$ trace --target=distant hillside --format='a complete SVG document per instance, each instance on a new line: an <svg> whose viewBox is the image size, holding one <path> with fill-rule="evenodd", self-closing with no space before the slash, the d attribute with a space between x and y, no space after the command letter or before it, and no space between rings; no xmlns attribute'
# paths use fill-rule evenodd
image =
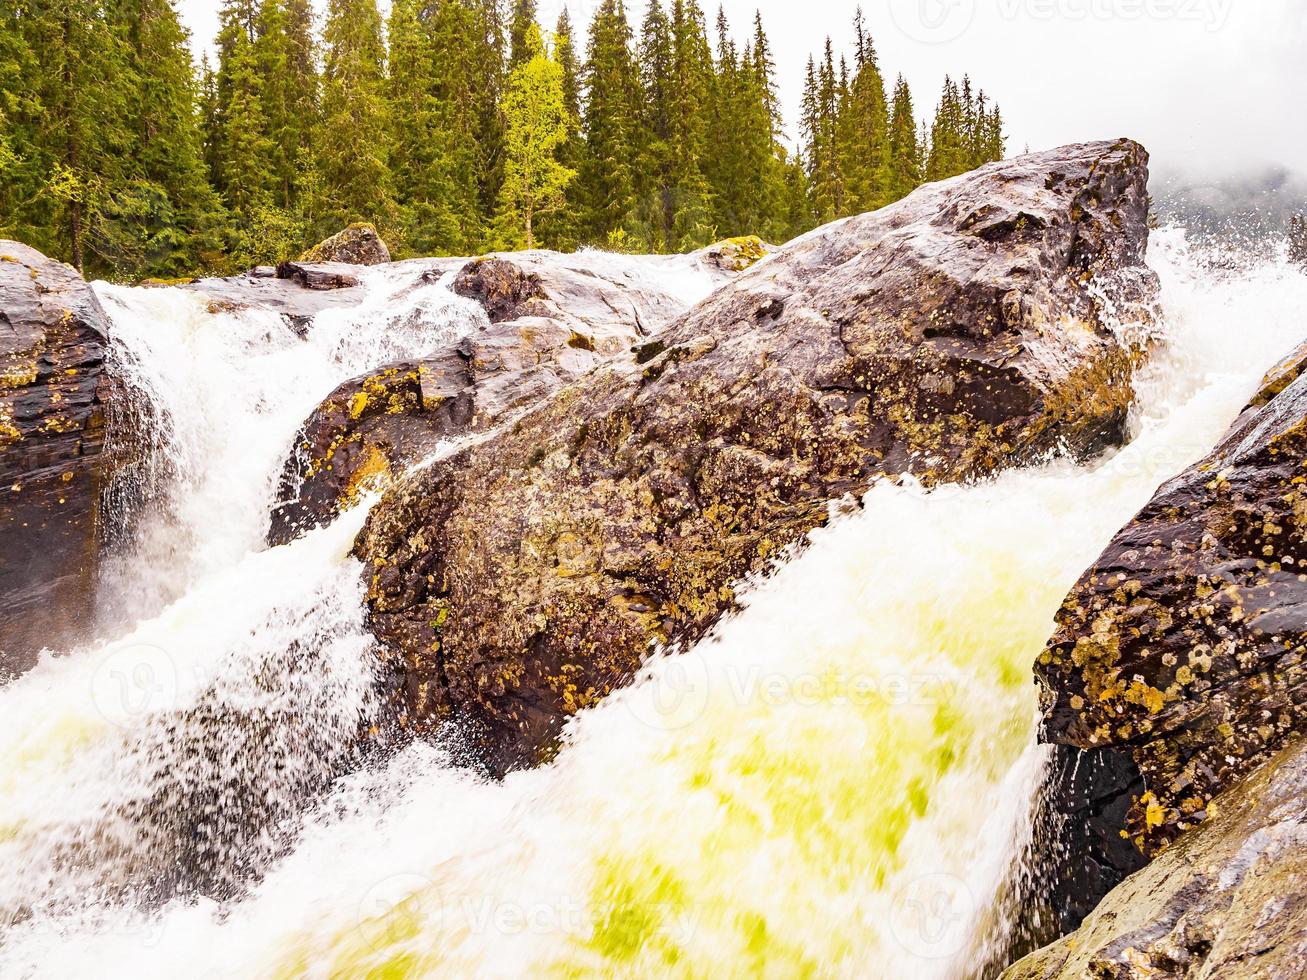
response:
<svg viewBox="0 0 1307 980"><path fill-rule="evenodd" d="M1175 223L1183 225L1198 239L1218 238L1258 249L1277 246L1286 237L1290 219L1296 214L1307 213L1307 179L1284 168L1273 168L1261 172L1211 180L1182 175L1165 175L1153 182L1154 212L1163 224Z"/></svg>

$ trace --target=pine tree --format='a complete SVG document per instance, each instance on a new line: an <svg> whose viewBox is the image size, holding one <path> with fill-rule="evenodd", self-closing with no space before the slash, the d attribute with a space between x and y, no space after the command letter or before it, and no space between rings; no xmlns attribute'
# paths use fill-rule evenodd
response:
<svg viewBox="0 0 1307 980"><path fill-rule="evenodd" d="M337 222L371 221L387 232L395 227L397 217L391 193L389 121L385 96L384 50L381 19L374 0L330 0L324 38L326 51L322 101L323 119L317 146L317 157Z"/></svg>
<svg viewBox="0 0 1307 980"><path fill-rule="evenodd" d="M585 72L587 107L585 122L586 149L580 172L578 195L586 211L586 232L592 242L621 241L625 223L636 204L634 164L637 158L636 122L639 103L639 79L631 48L631 32L622 0L602 0L591 25Z"/></svg>
<svg viewBox="0 0 1307 980"><path fill-rule="evenodd" d="M538 27L536 22L537 12L535 0L514 0L510 32L509 65L510 72L518 67L533 56L530 48L529 39L531 28Z"/></svg>
<svg viewBox="0 0 1307 980"><path fill-rule="evenodd" d="M545 51L538 27L530 25L524 42L527 58L510 73L504 104L505 130L505 176L501 191L500 218L512 246L523 242L528 250L535 247L535 222L538 215L556 210L565 204L565 190L576 174L560 163L556 155L567 141L568 115L565 103L562 68Z"/></svg>
<svg viewBox="0 0 1307 980"><path fill-rule="evenodd" d="M675 61L671 23L659 0L650 0L642 26L638 52L641 94L640 100L642 139L638 172L644 176L643 191L627 224L634 247L653 252L668 251L674 238L675 215L673 187L673 97Z"/></svg>
<svg viewBox="0 0 1307 980"><path fill-rule="evenodd" d="M568 10L565 5L560 12L553 39L553 58L562 73L563 104L566 114L567 136L556 155L560 163L571 171L578 171L583 158L581 69L577 58L573 30ZM579 245L581 226L578 203L575 192L576 182L572 181L568 187L565 205L540 217L539 224L540 237L559 250L573 250Z"/></svg>
<svg viewBox="0 0 1307 980"><path fill-rule="evenodd" d="M887 151L882 162L882 173L879 184L884 202L891 203L904 197L921 184L923 176L921 146L918 139L917 126L910 87L901 74L895 83L889 126Z"/></svg>
<svg viewBox="0 0 1307 980"><path fill-rule="evenodd" d="M97 247L116 272L175 276L204 264L203 255L216 260L222 246L225 217L208 181L197 112L198 95L187 34L169 0L117 0L109 13L109 26L125 41L126 73L118 82L123 92L131 142L121 166L119 181L109 192Z"/></svg>
<svg viewBox="0 0 1307 980"><path fill-rule="evenodd" d="M2 108L7 121L8 197L15 198L16 212L6 220L16 226L23 239L46 252L66 259L78 268L102 272L116 267L121 245L114 220L113 190L129 179L131 150L136 140L130 109L137 83L128 44L112 26L106 8L96 0L50 0L27 8L18 24L6 27L6 72L12 75Z"/></svg>
<svg viewBox="0 0 1307 980"><path fill-rule="evenodd" d="M841 171L845 176L848 197L846 208L851 213L873 210L887 203L887 196L881 185L883 159L888 147L889 111L884 86L872 38L866 32L861 9L858 7L855 23L856 52L855 73L849 87L848 95L840 111L836 151Z"/></svg>
<svg viewBox="0 0 1307 980"><path fill-rule="evenodd" d="M299 206L299 173L311 166L315 134L320 110L320 81L317 70L316 45L312 32L312 10L309 0L264 0L258 15L255 57L263 81L260 93L265 133L271 145L272 168L275 174L274 201L288 213Z"/></svg>
<svg viewBox="0 0 1307 980"><path fill-rule="evenodd" d="M420 254L436 254L455 249L462 240L462 226L452 206L454 200L448 144L436 76L434 37L419 0L393 0L388 26L389 54L388 99L392 133L392 177L402 216L404 246Z"/></svg>
<svg viewBox="0 0 1307 980"><path fill-rule="evenodd" d="M715 83L713 59L707 36L703 12L696 0L672 0L673 73L670 121L670 165L665 194L672 217L672 232L666 247L673 250L688 250L711 242L717 237L711 191L704 169L704 162L709 151L709 132L712 122L712 100Z"/></svg>

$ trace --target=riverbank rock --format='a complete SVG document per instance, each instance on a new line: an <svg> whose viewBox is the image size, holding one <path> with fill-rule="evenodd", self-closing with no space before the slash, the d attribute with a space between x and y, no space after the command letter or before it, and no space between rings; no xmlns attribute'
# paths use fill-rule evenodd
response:
<svg viewBox="0 0 1307 980"><path fill-rule="evenodd" d="M1004 972L1002 980L1154 980L1192 978L1236 980L1297 980L1307 974L1307 744L1298 739L1262 769L1207 805L1213 819L1179 840L1174 846L1111 893L1077 932L1021 961Z"/></svg>
<svg viewBox="0 0 1307 980"><path fill-rule="evenodd" d="M370 266L391 262L390 251L373 224L365 223L355 223L304 252L300 258L301 262L313 264L335 263Z"/></svg>
<svg viewBox="0 0 1307 980"><path fill-rule="evenodd" d="M1062 452L1084 457L1123 440L1133 370L1145 357L1156 278L1146 269L1147 155L1136 143L1121 141L1074 146L1023 157L923 188L894 206L820 229L762 261L626 356L610 360L506 426L404 481L375 508L355 548L368 567L370 623L386 652L400 724L422 732L454 720L492 772L534 763L546 756L566 717L628 680L656 644L694 642L733 606L736 582L759 572L829 518L831 500L861 496L879 477L910 472L927 483L965 479Z"/></svg>
<svg viewBox="0 0 1307 980"><path fill-rule="evenodd" d="M541 401L607 359L624 353L658 332L690 306L683 280L699 280L697 292L727 281L735 274L692 257L575 255L536 251L492 256L464 262L452 280L451 290L483 306L489 321L468 335L417 360L393 363L345 383L330 395L305 423L285 467L268 537L272 544L286 543L304 530L329 521L367 489L386 486L408 466L429 456L442 441L490 429L514 412ZM448 271L443 265L433 271L438 278Z"/></svg>
<svg viewBox="0 0 1307 980"><path fill-rule="evenodd" d="M105 438L105 410L109 389L104 369L108 320L92 290L75 270L17 242L0 241L0 652L0 678L28 669L43 646L59 649L80 636L80 626L90 627L94 609L93 589L98 542L96 525L102 482L101 456Z"/></svg>
<svg viewBox="0 0 1307 980"><path fill-rule="evenodd" d="M1208 819L1208 801L1303 730L1307 683L1307 380L1300 375L1300 355L1273 371L1251 405L1209 456L1165 485L1113 542L1069 595L1057 619L1057 630L1035 668L1041 683L1045 735L1049 740L1089 748L1116 746L1130 750L1143 776L1144 789L1130 812L1125 829L1140 848L1153 855L1180 833Z"/></svg>
<svg viewBox="0 0 1307 980"><path fill-rule="evenodd" d="M306 333L314 317L328 309L354 306L363 300L364 290L354 277L350 283L341 278L340 266L329 268L310 266L300 263L286 263L286 276L279 276L278 269L261 267L236 276L198 279L181 287L202 294L214 311L260 309L278 313L300 334ZM308 283L311 271L317 285ZM335 283L328 288L324 284L329 280Z"/></svg>

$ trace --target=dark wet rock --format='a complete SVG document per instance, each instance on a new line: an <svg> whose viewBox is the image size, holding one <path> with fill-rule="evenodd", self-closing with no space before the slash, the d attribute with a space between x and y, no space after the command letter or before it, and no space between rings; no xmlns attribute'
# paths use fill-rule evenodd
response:
<svg viewBox="0 0 1307 980"><path fill-rule="evenodd" d="M276 267L276 279L291 281L307 290L332 290L349 289L359 286L360 282L350 267L342 263L324 263L312 264L301 262L283 262Z"/></svg>
<svg viewBox="0 0 1307 980"><path fill-rule="evenodd" d="M301 262L313 264L338 263L369 266L384 264L391 261L390 251L374 226L367 223L356 223L309 249L300 258Z"/></svg>
<svg viewBox="0 0 1307 980"><path fill-rule="evenodd" d="M1120 833L1126 813L1141 790L1141 779L1129 752L1114 749L1084 750L1058 745L1050 747L1053 753L1034 807L1033 839L1015 888L1010 890L1009 913L1016 924L1004 962L1008 963L1075 930L1111 890L1146 863L1142 853Z"/></svg>
<svg viewBox="0 0 1307 980"><path fill-rule="evenodd" d="M735 583L760 571L828 519L830 501L863 494L878 477L910 472L928 483L964 479L1064 452L1083 457L1122 440L1134 368L1144 359L1155 280L1146 268L1147 154L1136 143L1121 141L1069 147L990 166L952 181L926 186L895 206L829 226L790 245L719 290L631 355L606 362L515 421L407 479L375 508L355 550L368 563L370 622L385 651L399 723L420 732L459 722L495 772L536 762L546 755L565 718L628 680L656 643L694 642L734 605ZM1113 331L1108 303L1139 321L1138 331Z"/></svg>
<svg viewBox="0 0 1307 980"><path fill-rule="evenodd" d="M17 242L0 241L0 543L0 675L26 670L43 647L58 649L81 637L83 627L90 627L94 609L93 587L98 549L97 518L103 479L102 454L105 438L105 409L110 389L104 369L108 320L92 290L75 270Z"/></svg>
<svg viewBox="0 0 1307 980"><path fill-rule="evenodd" d="M1307 743L1295 741L1260 771L1238 783L1207 806L1213 819L1180 838L1170 849L1111 893L1077 932L1017 963L1002 975L1005 980L1218 980L1297 980L1307 974Z"/></svg>
<svg viewBox="0 0 1307 980"><path fill-rule="evenodd" d="M1280 382L1274 372L1267 386L1209 456L1169 482L1113 541L1064 602L1055 633L1037 665L1048 740L1086 747L1118 746L1131 750L1146 784L1130 813L1125 829L1140 847L1153 854L1178 834L1208 818L1208 801L1304 728L1302 707L1307 697L1307 378L1301 376L1257 407Z"/></svg>
<svg viewBox="0 0 1307 980"><path fill-rule="evenodd" d="M647 263L653 269L667 261L659 256L628 260L610 270L594 271L586 257L532 251L463 262L451 288L484 306L491 323L421 359L392 363L344 384L331 394L304 424L285 467L269 533L271 544L286 543L304 530L328 522L366 490L388 486L408 466L429 456L442 441L484 431L583 376L606 359L624 353L685 311L686 303L652 281L641 280L631 269ZM427 282L450 271L443 262L423 272ZM713 277L725 282L728 274Z"/></svg>

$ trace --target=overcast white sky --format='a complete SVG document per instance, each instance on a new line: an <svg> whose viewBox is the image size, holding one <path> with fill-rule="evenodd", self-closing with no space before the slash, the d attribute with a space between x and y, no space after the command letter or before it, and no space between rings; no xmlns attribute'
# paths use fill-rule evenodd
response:
<svg viewBox="0 0 1307 980"><path fill-rule="evenodd" d="M861 0L886 75L906 74L923 113L934 104L945 72L968 73L1003 105L1012 153L1100 137L1132 136L1150 146L1158 172L1189 171L1208 177L1278 165L1307 172L1307 6L1302 0ZM807 57L831 34L845 49L857 0L724 0L723 7L742 37L759 9L774 46L791 135ZM198 47L208 47L216 30L218 0L178 0ZM539 0L542 23L551 27L563 4L569 7L575 24L587 24L599 0ZM627 0L633 26L638 28L645 0ZM717 0L701 0L712 22Z"/></svg>

